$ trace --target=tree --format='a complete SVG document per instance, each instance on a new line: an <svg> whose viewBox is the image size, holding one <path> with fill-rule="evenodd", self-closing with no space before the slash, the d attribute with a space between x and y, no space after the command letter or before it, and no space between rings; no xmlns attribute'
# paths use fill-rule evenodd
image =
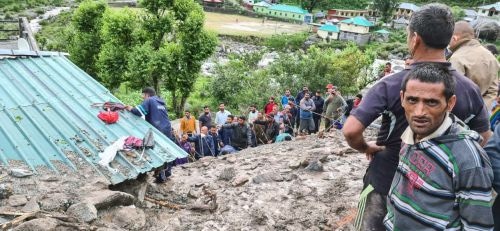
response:
<svg viewBox="0 0 500 231"><path fill-rule="evenodd" d="M140 31L138 35L139 45L132 48L127 76L127 80L131 81L133 86L138 87L147 83L154 87L159 93L162 85L170 93L174 113L178 116L182 115L184 105L198 77L202 62L212 54L217 44L217 40L215 35L204 30L204 14L200 5L191 0L142 0L141 5L145 8L145 13L142 17Z"/></svg>
<svg viewBox="0 0 500 231"><path fill-rule="evenodd" d="M465 16L465 12L461 7L457 6L452 6L454 7L451 7L452 14L454 18L455 22L462 20L463 20L463 19L466 15Z"/></svg>
<svg viewBox="0 0 500 231"><path fill-rule="evenodd" d="M129 49L135 45L136 39L134 35L135 28L137 28L138 21L134 11L126 8L121 10L107 10L103 19L103 23L101 31L101 37L103 42L102 47L97 60L98 73L103 84L108 88L113 90L117 89L124 80L124 77L128 68L129 53Z"/></svg>
<svg viewBox="0 0 500 231"><path fill-rule="evenodd" d="M392 17L392 15L394 11L397 6L398 2L398 0L374 0L373 3L373 8L379 12L382 17L381 20L386 23L389 22Z"/></svg>
<svg viewBox="0 0 500 231"><path fill-rule="evenodd" d="M75 11L72 18L71 24L75 31L73 35L69 37L69 47L70 59L87 73L98 80L100 80L97 74L97 69L96 64L101 47L102 42L100 34L100 30L102 25L102 19L108 5L103 1L96 1L86 0L79 5L79 6Z"/></svg>

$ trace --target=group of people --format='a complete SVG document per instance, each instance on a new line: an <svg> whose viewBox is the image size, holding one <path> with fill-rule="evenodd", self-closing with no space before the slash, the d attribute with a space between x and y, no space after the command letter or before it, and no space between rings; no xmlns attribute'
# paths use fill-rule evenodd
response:
<svg viewBox="0 0 500 231"><path fill-rule="evenodd" d="M312 94L306 85L295 97L287 89L278 104L272 96L260 112L255 105L250 106L248 116L233 116L221 103L214 117L208 106L197 120L188 110L181 120L178 132L173 133L164 104L151 87L143 90L144 101L135 108L127 106L127 110L145 119L196 159L228 153L259 145L288 140L296 134L319 132L322 119L326 130L334 127L342 130L346 140L351 147L365 154L370 163L363 180L364 187L361 193L358 216L355 224L358 230L493 230L500 230L500 199L495 199L495 191L500 193L500 126L490 122L489 115L500 106L495 106L494 93L498 102L499 91L497 80L500 67L496 58L475 39L472 27L466 22L455 22L449 7L441 4L427 4L412 15L407 28L407 42L411 58L406 68L400 72L394 74L388 64L378 81L368 92L363 100L361 95L346 101L335 86L327 84L325 97L320 89ZM383 120L376 141L367 143L362 134L368 126L381 115ZM171 166L177 163L167 163L158 175L160 181L169 176ZM448 47L453 52L448 61L444 53Z"/></svg>
<svg viewBox="0 0 500 231"><path fill-rule="evenodd" d="M500 126L490 126L489 116L494 107L493 98L498 95L498 73L500 66L494 55L476 40L473 28L466 22L455 22L449 7L441 4L427 4L412 15L407 28L407 41L411 59L405 70L397 73L384 72L379 81L369 90L361 104L351 112L344 125L343 134L351 147L365 154L370 162L363 181L364 185L360 199L358 216L355 225L360 230L500 230L500 203L494 191L500 192ZM366 142L362 132L382 114L382 122L376 142ZM448 61L444 55L447 47L453 52ZM495 131L492 137L491 129Z"/></svg>

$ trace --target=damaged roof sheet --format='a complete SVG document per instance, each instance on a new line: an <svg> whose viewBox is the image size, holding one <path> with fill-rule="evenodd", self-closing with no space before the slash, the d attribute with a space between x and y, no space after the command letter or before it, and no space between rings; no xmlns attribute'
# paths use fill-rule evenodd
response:
<svg viewBox="0 0 500 231"><path fill-rule="evenodd" d="M25 165L36 172L38 168L44 166L56 172L60 171L61 166L70 168L76 171L80 168L92 168L110 180L113 185L136 177L141 173L147 172L177 158L186 157L186 153L143 119L139 118L128 112L120 112L120 119L116 124L106 125L97 116L101 108L92 107L92 103L101 103L107 101L120 102L108 90L65 57L61 55L54 55L46 57L37 56L31 57L0 58L0 161L3 165L12 166ZM122 136L134 136L142 139L149 128L153 128L156 145L154 149L146 150L143 159L139 160L140 153L135 153L136 157L132 157L122 152L118 152L111 165L117 172L110 171L98 164L99 158L98 154Z"/></svg>

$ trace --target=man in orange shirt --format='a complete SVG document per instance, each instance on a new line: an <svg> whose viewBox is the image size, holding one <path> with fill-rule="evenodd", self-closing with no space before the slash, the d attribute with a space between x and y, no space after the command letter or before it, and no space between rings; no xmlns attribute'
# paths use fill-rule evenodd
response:
<svg viewBox="0 0 500 231"><path fill-rule="evenodd" d="M196 120L192 115L191 117L190 111L185 110L185 117L183 117L180 121L180 127L181 135L187 134L190 138L195 132L196 134Z"/></svg>

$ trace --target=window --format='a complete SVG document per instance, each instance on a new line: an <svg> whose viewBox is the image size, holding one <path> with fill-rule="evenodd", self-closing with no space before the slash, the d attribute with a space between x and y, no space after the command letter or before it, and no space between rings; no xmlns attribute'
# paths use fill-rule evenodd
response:
<svg viewBox="0 0 500 231"><path fill-rule="evenodd" d="M287 13L285 13L285 18L287 15Z"/></svg>
<svg viewBox="0 0 500 231"><path fill-rule="evenodd" d="M328 35L331 36L334 34L332 32L328 32Z"/></svg>

